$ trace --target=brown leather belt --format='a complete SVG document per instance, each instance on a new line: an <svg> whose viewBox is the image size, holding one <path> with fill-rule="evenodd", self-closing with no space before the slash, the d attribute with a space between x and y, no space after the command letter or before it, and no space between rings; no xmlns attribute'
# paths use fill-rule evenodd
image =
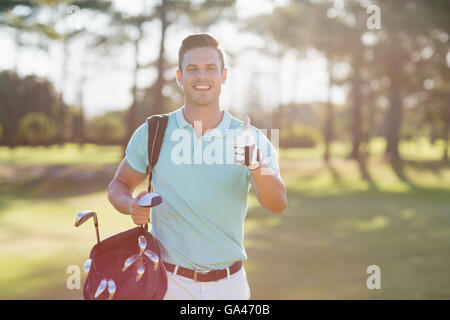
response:
<svg viewBox="0 0 450 320"><path fill-rule="evenodd" d="M204 282L217 281L223 279L227 277L227 269L216 270L206 271L194 270L186 268L179 266L176 274L188 278L195 280L193 281ZM238 261L229 267L230 276L231 275L239 271L242 267L242 261ZM167 271L173 273L176 267L176 265L171 264L167 262L163 262L164 265Z"/></svg>

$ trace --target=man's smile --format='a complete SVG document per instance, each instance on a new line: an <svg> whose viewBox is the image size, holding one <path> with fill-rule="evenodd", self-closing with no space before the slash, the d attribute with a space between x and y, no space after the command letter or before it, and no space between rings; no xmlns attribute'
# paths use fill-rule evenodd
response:
<svg viewBox="0 0 450 320"><path fill-rule="evenodd" d="M206 92L210 90L211 88L212 90L212 85L208 84L197 84L193 86L194 90L202 92Z"/></svg>

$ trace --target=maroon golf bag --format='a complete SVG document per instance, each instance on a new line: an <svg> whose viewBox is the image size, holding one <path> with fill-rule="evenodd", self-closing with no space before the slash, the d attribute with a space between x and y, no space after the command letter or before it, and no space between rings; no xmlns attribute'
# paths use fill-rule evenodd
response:
<svg viewBox="0 0 450 320"><path fill-rule="evenodd" d="M90 268L84 285L83 292L84 299L89 300L93 299L102 300L110 299L117 300L159 300L163 298L167 289L167 275L161 257L161 252L156 239L148 231L148 225L133 228L110 237L98 243L90 251ZM147 119L148 129L148 151L149 165L147 170L149 175L148 193L152 191L152 170L157 162L168 120L168 115L155 115ZM139 240L146 244L144 254L139 245ZM145 239L139 239L142 235Z"/></svg>

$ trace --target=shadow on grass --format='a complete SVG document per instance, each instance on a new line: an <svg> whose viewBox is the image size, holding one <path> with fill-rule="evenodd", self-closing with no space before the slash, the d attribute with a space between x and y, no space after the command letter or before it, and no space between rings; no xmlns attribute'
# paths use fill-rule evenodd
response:
<svg viewBox="0 0 450 320"><path fill-rule="evenodd" d="M0 214L6 211L13 202L19 200L47 199L50 200L85 195L106 190L109 183L112 179L117 166L116 164L100 164L90 165L70 164L72 165L20 166L8 166L8 176L0 175Z"/></svg>
<svg viewBox="0 0 450 320"><path fill-rule="evenodd" d="M324 162L325 165L332 175L334 181L337 187L341 188L343 187L342 180L340 176L336 170L334 168L329 162Z"/></svg>
<svg viewBox="0 0 450 320"><path fill-rule="evenodd" d="M288 207L282 215L275 215L258 206L248 208L245 228L245 245L249 259L245 263L253 299L438 299L447 298L450 285L450 277L447 270L450 263L450 216L447 211L450 206L450 190L443 188L410 189L403 193L389 192L374 188L362 191L351 190L349 184L337 183L340 190L339 194L328 193L327 186L320 191L299 190L294 187L298 180L292 179L288 184ZM26 264L27 270L22 276L12 277L6 285L15 287L24 282L31 291L14 291L14 298L48 298L69 297L76 292L68 292L63 281L67 278L64 270L71 261L83 262L85 258L81 253L75 260L69 256L57 255L54 263L47 259L41 263L13 260L6 270ZM23 181L24 185L0 183L0 194L7 204L8 199L39 197L51 198L63 195L85 194L104 190L112 176L106 172L93 176L91 183L81 183L72 177L70 183L58 181L64 177L54 177L53 181L35 180ZM382 290L367 290L367 267L374 264L380 266L382 274ZM344 178L333 167L335 180ZM46 194L46 190L53 190L54 194ZM57 277L52 277L52 273L60 273Z"/></svg>
<svg viewBox="0 0 450 320"><path fill-rule="evenodd" d="M366 159L362 157L361 156L358 160L358 162L360 173L362 178L369 183L370 192L371 191L379 191L378 187L376 185L373 181L371 176L367 168L366 161Z"/></svg>
<svg viewBox="0 0 450 320"><path fill-rule="evenodd" d="M415 190L417 190L422 189L416 185L416 184L412 182L412 180L408 178L404 170L405 164L403 161L399 160L394 160L396 161L390 161L390 164L393 170L399 179L410 187Z"/></svg>
<svg viewBox="0 0 450 320"><path fill-rule="evenodd" d="M82 271L80 273L81 266L77 264L73 264L74 261L81 263L82 259L74 259L72 254L61 253L44 257L31 257L22 256L10 261L14 261L2 275L4 284L0 289L0 299L26 299L41 300L45 299L58 300L82 300L82 288L85 278ZM79 283L80 287L75 287L79 284L75 281L68 281L75 286L69 289L67 282L70 276L74 279L78 279L78 273L80 281ZM77 269L70 269L71 273L67 273L69 265Z"/></svg>
<svg viewBox="0 0 450 320"><path fill-rule="evenodd" d="M0 207L5 208L11 199L50 199L89 194L107 189L108 184L112 179L117 166L116 164L74 165L69 165L24 166L19 167L15 166L10 166L8 176L0 176Z"/></svg>
<svg viewBox="0 0 450 320"><path fill-rule="evenodd" d="M450 205L450 190L436 188L432 190L411 190L405 193L394 193L375 191L353 191L337 195L316 195L312 198L308 192L297 191L288 193L288 207L282 215L276 215L258 206L250 208L247 215L245 244L248 256L245 264L252 293L252 299L408 299L429 298L438 299L449 298L447 289L450 285L450 276L446 275L450 256L446 253L450 248L450 217L447 213ZM371 265L379 265L382 273L382 290L368 290L366 286L368 275L365 270Z"/></svg>
<svg viewBox="0 0 450 320"><path fill-rule="evenodd" d="M359 169L362 179L369 183L369 191L377 191L379 190L375 183L374 182L367 168L366 161L367 160L362 157L361 157L357 160ZM329 162L325 162L325 164L327 168L331 173L336 186L341 189L344 188L343 180L339 173L338 172Z"/></svg>

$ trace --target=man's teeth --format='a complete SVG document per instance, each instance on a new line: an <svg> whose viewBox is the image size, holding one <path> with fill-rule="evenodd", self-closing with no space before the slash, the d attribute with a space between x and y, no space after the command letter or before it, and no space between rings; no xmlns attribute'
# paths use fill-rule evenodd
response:
<svg viewBox="0 0 450 320"><path fill-rule="evenodd" d="M211 86L203 85L197 85L199 86L195 86L194 89L205 90L207 90L211 88Z"/></svg>

